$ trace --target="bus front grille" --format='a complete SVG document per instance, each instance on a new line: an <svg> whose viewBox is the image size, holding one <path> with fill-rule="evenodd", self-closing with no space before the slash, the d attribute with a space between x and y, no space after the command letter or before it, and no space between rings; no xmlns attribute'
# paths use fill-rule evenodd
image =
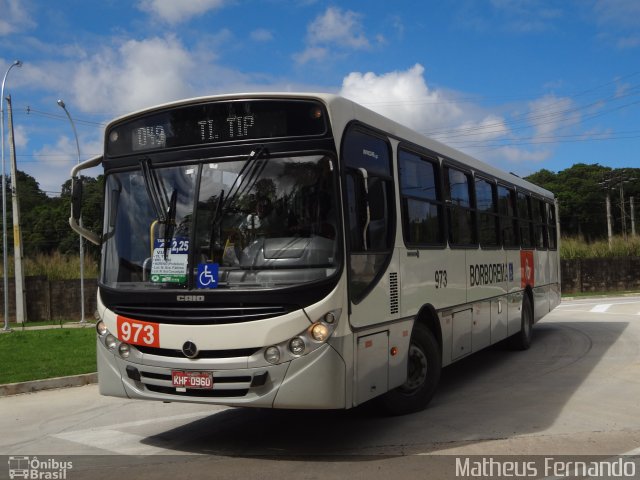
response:
<svg viewBox="0 0 640 480"><path fill-rule="evenodd" d="M243 349L219 350L202 350L197 353L197 358L202 359L224 359L244 357L250 357L261 349L259 348L245 348ZM137 345L134 347L144 354L175 358L185 358L185 355L182 350L174 349L161 348L142 346Z"/></svg>
<svg viewBox="0 0 640 480"><path fill-rule="evenodd" d="M281 316L298 309L299 307L291 305L223 305L196 307L181 307L177 308L173 305L131 306L114 306L113 311L119 315L144 321L166 324L201 325L207 325L237 323L247 322Z"/></svg>

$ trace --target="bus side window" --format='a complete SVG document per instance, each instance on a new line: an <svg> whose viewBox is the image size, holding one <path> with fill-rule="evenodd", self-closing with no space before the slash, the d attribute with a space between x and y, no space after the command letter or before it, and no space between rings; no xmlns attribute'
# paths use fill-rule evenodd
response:
<svg viewBox="0 0 640 480"><path fill-rule="evenodd" d="M545 205L542 200L531 198L533 219L534 221L535 247L540 250L548 249L547 225Z"/></svg>
<svg viewBox="0 0 640 480"><path fill-rule="evenodd" d="M444 245L443 215L438 163L434 160L428 159L400 149L398 156L403 220L403 231L405 243L410 246Z"/></svg>
<svg viewBox="0 0 640 480"><path fill-rule="evenodd" d="M484 247L497 247L499 244L499 219L497 211L497 199L496 186L487 180L480 178L476 178L475 183L476 203L478 211L479 221L479 235L480 245Z"/></svg>
<svg viewBox="0 0 640 480"><path fill-rule="evenodd" d="M533 232L533 225L531 220L530 196L524 193L520 192L517 195L517 205L518 215L520 222L520 232L521 246L524 248L534 248L533 238L532 240Z"/></svg>
<svg viewBox="0 0 640 480"><path fill-rule="evenodd" d="M445 167L446 196L449 225L449 240L452 245L466 246L476 244L475 212L471 202L471 175L450 167Z"/></svg>
<svg viewBox="0 0 640 480"><path fill-rule="evenodd" d="M498 206L500 217L500 225L503 243L504 248L519 248L518 231L518 222L516 217L515 202L515 192L511 189L501 185L498 185Z"/></svg>
<svg viewBox="0 0 640 480"><path fill-rule="evenodd" d="M557 235L556 214L555 205L550 203L546 203L547 222L548 228L548 241L549 249L553 250L557 249Z"/></svg>

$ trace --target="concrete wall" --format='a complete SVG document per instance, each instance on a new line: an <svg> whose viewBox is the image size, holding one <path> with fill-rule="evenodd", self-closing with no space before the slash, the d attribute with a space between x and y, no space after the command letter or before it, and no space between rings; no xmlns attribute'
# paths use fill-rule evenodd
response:
<svg viewBox="0 0 640 480"><path fill-rule="evenodd" d="M67 280L49 281L45 276L25 277L25 292L27 311L27 321L81 320L80 280ZM96 308L97 280L94 278L85 280L84 284L85 290L85 320L93 321ZM9 279L9 321L15 321L15 286L14 279ZM0 281L0 305L3 305L4 293L4 284ZM4 307L0 306L0 316L4 322L3 311Z"/></svg>
<svg viewBox="0 0 640 480"><path fill-rule="evenodd" d="M621 257L617 258L561 260L562 278L562 293L567 294L583 292L593 292L640 291L640 257Z"/></svg>

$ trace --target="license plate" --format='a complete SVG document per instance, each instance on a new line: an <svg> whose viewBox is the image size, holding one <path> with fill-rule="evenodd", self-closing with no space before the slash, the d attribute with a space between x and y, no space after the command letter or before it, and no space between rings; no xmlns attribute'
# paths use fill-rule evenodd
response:
<svg viewBox="0 0 640 480"><path fill-rule="evenodd" d="M209 372L178 371L172 371L172 385L177 388L206 389L213 389L213 375Z"/></svg>

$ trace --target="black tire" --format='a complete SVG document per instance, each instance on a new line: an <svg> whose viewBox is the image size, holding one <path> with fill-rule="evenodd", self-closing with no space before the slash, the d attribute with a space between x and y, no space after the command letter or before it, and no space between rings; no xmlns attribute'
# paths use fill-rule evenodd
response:
<svg viewBox="0 0 640 480"><path fill-rule="evenodd" d="M441 353L438 344L430 330L420 323L416 323L413 329L410 343L407 380L403 385L383 395L378 399L379 405L386 414L393 415L402 415L423 410L428 404L432 398L438 385L441 371Z"/></svg>
<svg viewBox="0 0 640 480"><path fill-rule="evenodd" d="M521 328L519 332L510 337L509 342L510 347L515 350L526 350L530 348L532 341L532 333L534 321L533 318L533 309L529 295L525 292L523 299L521 314Z"/></svg>

